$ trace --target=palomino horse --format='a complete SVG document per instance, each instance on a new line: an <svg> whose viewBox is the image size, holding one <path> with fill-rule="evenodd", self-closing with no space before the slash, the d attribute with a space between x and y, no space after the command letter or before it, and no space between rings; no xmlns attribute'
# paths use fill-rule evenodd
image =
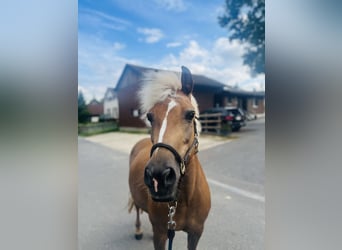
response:
<svg viewBox="0 0 342 250"><path fill-rule="evenodd" d="M142 234L139 215L141 210L147 212L153 229L153 240L155 249L164 249L170 227L177 231L182 230L187 233L187 239L188 249L196 249L199 240L204 228L204 223L208 215L211 206L210 193L206 178L198 158L196 154L198 150L198 132L200 124L196 119L198 112L197 102L192 95L193 85L192 75L186 67L182 67L181 79L174 73L157 71L144 76L142 87L139 93L142 111L147 113L146 116L151 125L151 137L139 141L133 148L130 155L129 185L132 198L131 207L135 206L137 215L136 224L136 238L141 240ZM170 207L172 210L170 215Z"/></svg>

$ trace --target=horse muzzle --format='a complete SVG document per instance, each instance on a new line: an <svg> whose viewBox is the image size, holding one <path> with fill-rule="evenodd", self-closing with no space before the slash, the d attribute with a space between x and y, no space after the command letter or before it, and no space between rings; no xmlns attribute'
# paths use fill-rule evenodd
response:
<svg viewBox="0 0 342 250"><path fill-rule="evenodd" d="M176 200L177 188L179 177L179 173L177 177L177 175L174 167L167 166L165 167L158 167L155 165L150 163L150 164L146 166L144 176L144 181L149 189L151 196L154 201L161 202L167 202L171 201Z"/></svg>

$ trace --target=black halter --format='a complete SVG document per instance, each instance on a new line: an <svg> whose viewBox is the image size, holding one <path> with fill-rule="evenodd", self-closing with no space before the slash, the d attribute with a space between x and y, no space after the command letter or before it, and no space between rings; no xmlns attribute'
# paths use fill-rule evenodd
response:
<svg viewBox="0 0 342 250"><path fill-rule="evenodd" d="M170 145L163 143L157 143L152 146L150 153L150 157L152 157L153 153L157 148L161 147L166 149L170 151L174 156L179 165L180 169L181 175L184 175L185 173L185 168L188 163L190 154L193 148L195 148L195 155L198 151L198 146L199 144L197 136L198 137L196 122L194 119L194 133L195 135L194 140L192 144L187 151L183 159L178 152Z"/></svg>

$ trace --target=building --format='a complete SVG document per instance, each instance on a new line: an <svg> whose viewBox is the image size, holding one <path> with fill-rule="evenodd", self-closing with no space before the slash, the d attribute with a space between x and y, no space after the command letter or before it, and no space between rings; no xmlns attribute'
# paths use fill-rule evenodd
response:
<svg viewBox="0 0 342 250"><path fill-rule="evenodd" d="M193 74L194 86L193 94L198 103L200 112L213 107L235 106L240 108L253 114L257 114L264 113L265 107L265 92L257 92L245 91L238 88L231 87L202 75ZM145 123L140 118L140 113L138 99L136 94L140 87L140 80L144 73L148 71L163 71L158 69L149 68L128 64L126 64L116 86L115 91L117 94L120 116L119 123L119 127L146 127Z"/></svg>
<svg viewBox="0 0 342 250"><path fill-rule="evenodd" d="M90 114L90 118L91 122L98 122L101 115L102 117L103 113L103 102L101 102L97 101L95 98L91 100L87 106L87 108Z"/></svg>
<svg viewBox="0 0 342 250"><path fill-rule="evenodd" d="M243 90L239 88L229 86L212 79L206 77L201 75L193 75L194 87L193 94L197 101L198 101L200 112L213 107L220 107L233 106L241 108L243 110L253 114L261 114L265 112L265 92L247 91Z"/></svg>
<svg viewBox="0 0 342 250"><path fill-rule="evenodd" d="M107 88L106 92L105 93L103 102L104 104L104 117L106 120L115 119L115 120L119 119L119 104L118 100L117 95L114 88Z"/></svg>

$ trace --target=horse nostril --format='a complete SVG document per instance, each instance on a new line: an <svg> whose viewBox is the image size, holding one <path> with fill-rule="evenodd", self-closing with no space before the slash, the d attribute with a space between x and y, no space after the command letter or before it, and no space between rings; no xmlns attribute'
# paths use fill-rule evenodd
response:
<svg viewBox="0 0 342 250"><path fill-rule="evenodd" d="M151 170L147 167L145 168L144 177L144 181L147 186L151 187L152 185L152 174Z"/></svg>
<svg viewBox="0 0 342 250"><path fill-rule="evenodd" d="M166 168L162 173L162 176L166 177L165 178L170 174L171 170L171 168L170 167Z"/></svg>
<svg viewBox="0 0 342 250"><path fill-rule="evenodd" d="M170 167L166 168L162 173L162 174L165 185L166 186L173 185L176 179L175 171Z"/></svg>

